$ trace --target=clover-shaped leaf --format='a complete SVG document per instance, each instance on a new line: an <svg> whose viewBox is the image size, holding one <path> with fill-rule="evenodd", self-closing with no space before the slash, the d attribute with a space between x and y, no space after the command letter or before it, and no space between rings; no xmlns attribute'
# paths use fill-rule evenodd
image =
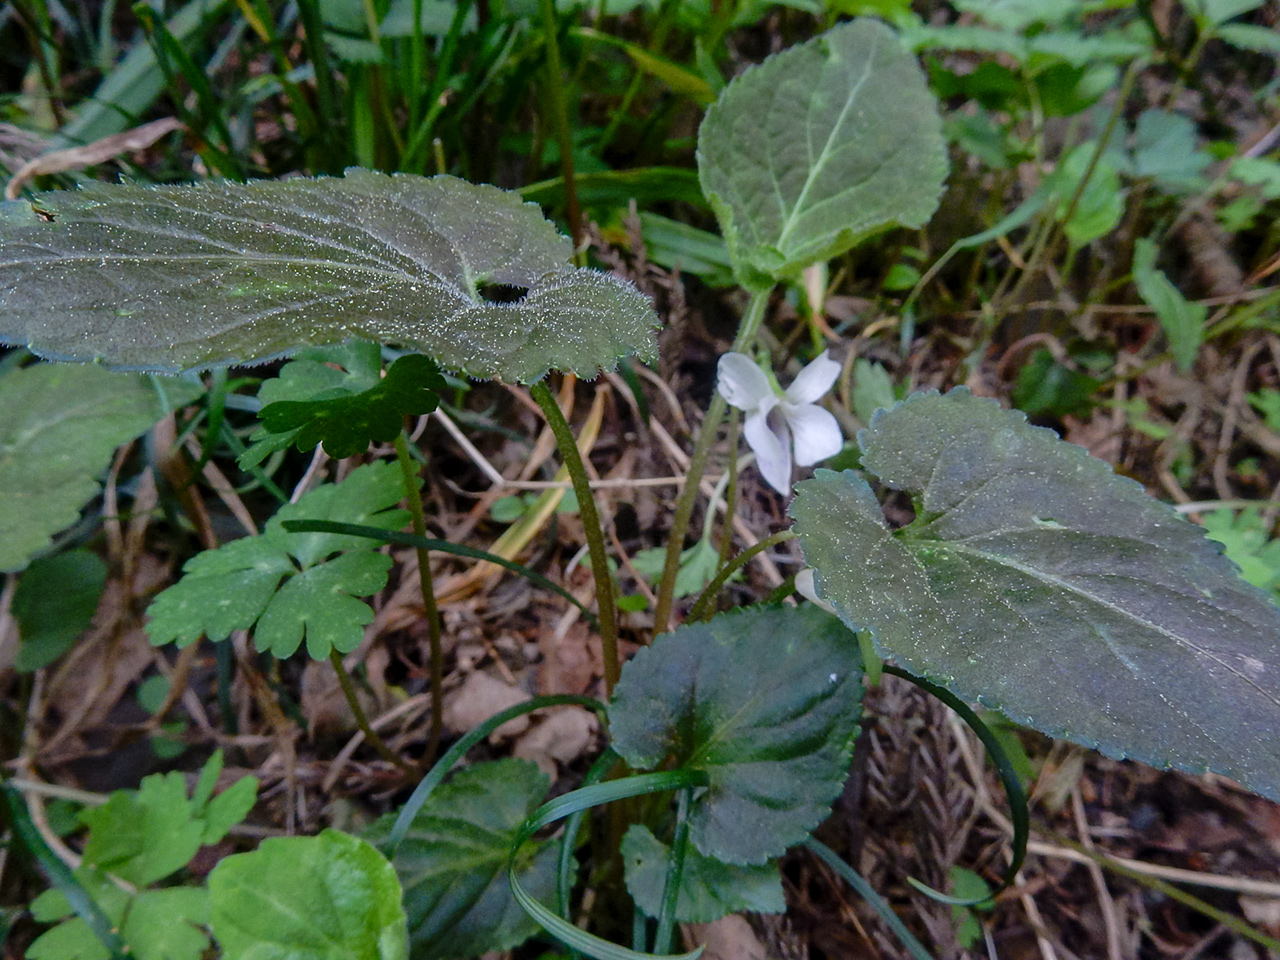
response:
<svg viewBox="0 0 1280 960"><path fill-rule="evenodd" d="M753 607L679 628L640 651L624 668L608 713L614 748L636 769L650 769L670 758L678 766L706 771L711 784L696 802L690 820L691 841L702 854L733 864L761 864L801 840L824 818L846 779L852 741L860 714L861 664L856 641L838 620L814 607Z"/></svg>
<svg viewBox="0 0 1280 960"><path fill-rule="evenodd" d="M438 391L445 388L446 382L430 359L421 355L407 355L398 359L388 368L386 376L368 389L358 393L343 392L331 397L325 392L309 400L273 402L264 408L261 417L265 429L274 434L289 434L289 440L298 450L309 450L321 443L330 457L343 458L363 453L371 442L390 442L400 433L405 416L430 413L439 405Z"/></svg>
<svg viewBox="0 0 1280 960"><path fill-rule="evenodd" d="M510 192L449 177L391 176L353 168L343 177L238 184L224 181L185 186L94 185L81 190L41 194L32 202L12 201L0 207L0 342L21 343L47 358L92 361L120 368L173 371L255 361L356 338L400 344L473 376L532 382L554 367L592 376L630 353L652 357L655 316L647 299L622 279L571 265L572 246L537 209ZM488 298L495 288L508 296Z"/></svg>
<svg viewBox="0 0 1280 960"><path fill-rule="evenodd" d="M961 388L944 395L920 394L876 415L859 437L863 465L888 487L909 492L917 503L914 523L891 531L869 484L855 473L825 471L798 485L792 514L820 593L853 628L870 630L884 654L961 695L1002 710L1015 721L1118 755L1162 766L1218 771L1273 799L1280 799L1280 609L1264 592L1247 583L1205 532L1080 448Z"/></svg>
<svg viewBox="0 0 1280 960"><path fill-rule="evenodd" d="M157 596L150 607L147 631L153 645L174 641L182 647L205 635L216 641L256 625L256 648L282 658L292 655L305 639L310 657L324 660L333 648L346 654L358 645L373 614L368 605L354 598L368 596L384 587L392 561L361 538L331 534L286 532L282 524L288 520L326 520L398 529L408 523L408 513L396 507L406 494L402 472L391 462L377 462L356 468L341 484L321 486L278 511L261 535L240 539L193 557L184 567L183 579Z"/></svg>

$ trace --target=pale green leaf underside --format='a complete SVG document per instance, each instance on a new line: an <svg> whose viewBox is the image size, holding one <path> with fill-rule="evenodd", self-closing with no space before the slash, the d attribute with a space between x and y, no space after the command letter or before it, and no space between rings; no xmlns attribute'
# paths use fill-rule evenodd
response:
<svg viewBox="0 0 1280 960"><path fill-rule="evenodd" d="M345 177L159 187L98 185L79 191L41 194L32 205L15 201L0 207L0 341L25 344L45 358L100 362L113 367L168 372L269 359L307 347L362 339L400 344L473 376L532 382L554 367L592 376L629 353L652 357L655 316L647 299L626 282L600 272L572 267L572 247L538 211L514 194L450 177L389 176L352 168ZM518 302L493 303L480 296L481 287L495 284L528 289Z"/></svg>
<svg viewBox="0 0 1280 960"><path fill-rule="evenodd" d="M53 534L77 521L82 507L99 492L98 476L106 470L116 447L149 429L172 405L181 405L195 396L199 388L181 381L170 381L164 396L144 377L115 374L100 369L39 364L0 376L0 538L0 571L18 571L50 543Z"/></svg>
<svg viewBox="0 0 1280 960"><path fill-rule="evenodd" d="M871 488L855 473L824 472L798 486L792 511L807 561L816 568L820 594L838 608L848 624L871 630L886 655L970 698L1003 710L1015 720L1120 756L1130 756L1155 765L1220 772L1273 799L1280 799L1280 608L1246 581L1201 530L1081 449L1026 423L1023 415L957 390L946 395L920 394L877 416L859 438L865 466L891 488L909 491L918 505L915 524L891 533Z"/></svg>
<svg viewBox="0 0 1280 960"><path fill-rule="evenodd" d="M698 134L699 181L718 216L740 278L751 286L794 275L812 263L836 257L867 236L895 226L921 227L934 212L948 167L937 106L916 63L887 25L866 18L839 25L809 42L773 56L733 81L709 111Z"/></svg>

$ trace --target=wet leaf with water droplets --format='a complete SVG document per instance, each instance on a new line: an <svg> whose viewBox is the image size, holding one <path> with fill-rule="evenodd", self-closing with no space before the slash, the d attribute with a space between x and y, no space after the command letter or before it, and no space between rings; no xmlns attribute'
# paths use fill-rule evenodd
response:
<svg viewBox="0 0 1280 960"><path fill-rule="evenodd" d="M1003 710L1014 720L1104 751L1162 766L1219 772L1272 799L1280 799L1280 607L1244 580L1216 543L1132 481L1115 476L1107 464L994 403L959 389L945 395L919 394L876 416L859 437L865 467L891 488L911 492L918 517L906 528L891 532L870 487L857 473L824 471L798 486L792 511L807 561L816 569L819 592L851 626L871 630L885 655L965 696Z"/></svg>
<svg viewBox="0 0 1280 960"><path fill-rule="evenodd" d="M389 176L353 168L345 177L156 187L104 184L0 205L0 342L25 344L45 358L101 362L112 367L166 372L264 360L311 346L357 339L399 343L473 376L532 382L554 367L592 376L629 353L652 357L655 316L647 299L626 282L601 272L573 267L571 245L537 209L512 193L447 177ZM522 293L493 302L484 295L492 287Z"/></svg>

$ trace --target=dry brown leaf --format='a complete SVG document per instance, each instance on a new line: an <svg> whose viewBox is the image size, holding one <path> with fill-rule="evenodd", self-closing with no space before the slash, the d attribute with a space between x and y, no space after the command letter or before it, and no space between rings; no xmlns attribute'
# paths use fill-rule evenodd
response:
<svg viewBox="0 0 1280 960"><path fill-rule="evenodd" d="M108 136L85 145L46 153L27 162L12 177L5 189L5 199L12 200L17 198L25 184L35 177L96 165L128 152L145 149L167 134L184 126L175 118L169 117L150 122L120 133Z"/></svg>
<svg viewBox="0 0 1280 960"><path fill-rule="evenodd" d="M514 757L534 761L553 781L558 775L558 764L568 764L586 752L593 744L599 724L595 714L585 708L570 706L557 708L518 739L513 750Z"/></svg>
<svg viewBox="0 0 1280 960"><path fill-rule="evenodd" d="M706 960L772 960L766 948L743 917L735 914L707 924L682 924L686 947L692 949L700 945L705 948L702 957Z"/></svg>
<svg viewBox="0 0 1280 960"><path fill-rule="evenodd" d="M531 699L528 693L478 670L469 676L460 687L445 697L444 710L444 725L454 733L466 733L498 712ZM489 737L490 743L497 743L523 733L530 725L529 717L521 716L501 725Z"/></svg>

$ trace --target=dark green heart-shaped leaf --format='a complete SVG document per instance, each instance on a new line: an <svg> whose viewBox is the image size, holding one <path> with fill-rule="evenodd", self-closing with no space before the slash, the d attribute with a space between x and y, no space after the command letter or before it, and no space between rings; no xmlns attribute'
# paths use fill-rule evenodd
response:
<svg viewBox="0 0 1280 960"><path fill-rule="evenodd" d="M690 839L701 853L732 864L758 864L781 854L808 834L825 816L846 779L851 745L860 711L861 664L856 641L838 620L814 607L752 607L674 630L640 651L624 668L608 713L614 748L636 769L650 769L671 756L678 766L704 770L711 784L697 800L690 818Z"/></svg>
<svg viewBox="0 0 1280 960"><path fill-rule="evenodd" d="M749 866L727 864L688 848L684 859L675 916L679 922L709 923L732 912L783 913L786 906L780 875L775 862ZM650 917L658 917L662 905L670 850L643 825L632 825L624 836L622 846L627 888L637 906Z"/></svg>
<svg viewBox="0 0 1280 960"><path fill-rule="evenodd" d="M170 409L191 401L199 392L199 386L180 380L149 381L146 377L117 374L91 367L39 364L7 372L0 379L0 497L0 572L21 570L36 554L47 548L53 535L76 521L83 506L98 493L98 475L106 470L115 448L146 430ZM0 327L4 324L3 295L0 291Z"/></svg>
<svg viewBox="0 0 1280 960"><path fill-rule="evenodd" d="M1130 756L1155 765L1222 772L1264 795L1280 800L1280 607L1245 581L1204 532L1081 449L1026 423L1024 415L957 389L946 395L920 394L877 416L859 438L865 467L891 488L908 491L916 499L916 521L892 532L869 485L856 474L825 471L798 486L792 509L807 561L816 569L819 593L837 607L850 626L871 630L885 655L971 699L1001 710L1018 722L1121 756Z"/></svg>
<svg viewBox="0 0 1280 960"><path fill-rule="evenodd" d="M948 164L937 106L920 69L890 28L875 19L863 18L837 26L816 39L771 57L731 82L708 112L698 135L699 175L703 190L717 215L740 281L750 288L769 287L773 281L794 276L810 264L837 256L872 234L897 226L921 227L935 211Z"/></svg>
<svg viewBox="0 0 1280 960"><path fill-rule="evenodd" d="M359 393L345 393L331 398L273 402L262 410L261 419L265 428L275 434L290 434L290 442L299 450L309 450L322 443L328 455L339 459L364 453L372 442L390 442L402 431L405 416L431 413L439 404L438 392L447 386L432 360L420 355L408 355L397 359L375 385Z"/></svg>
<svg viewBox="0 0 1280 960"><path fill-rule="evenodd" d="M512 896L506 874L507 863L520 826L545 798L550 781L532 762L506 759L470 766L457 772L450 781L434 790L412 822L395 855L395 865L402 882L413 960L448 960L513 949L538 931L538 925L524 912ZM538 900L549 900L554 894L558 843L543 841L525 846L517 873L524 888ZM387 836L396 817L390 814L373 825L368 836L375 842Z"/></svg>
<svg viewBox="0 0 1280 960"><path fill-rule="evenodd" d="M122 368L170 371L268 359L306 347L357 339L400 343L470 375L532 382L554 367L592 376L630 352L652 357L655 317L648 300L622 279L571 265L572 247L537 210L513 193L448 177L390 176L352 168L345 177L237 184L223 181L184 186L95 185L79 191L41 194L32 204L15 201L0 207L0 341L25 344L49 358L95 361ZM502 289L506 303L485 299L491 289Z"/></svg>

